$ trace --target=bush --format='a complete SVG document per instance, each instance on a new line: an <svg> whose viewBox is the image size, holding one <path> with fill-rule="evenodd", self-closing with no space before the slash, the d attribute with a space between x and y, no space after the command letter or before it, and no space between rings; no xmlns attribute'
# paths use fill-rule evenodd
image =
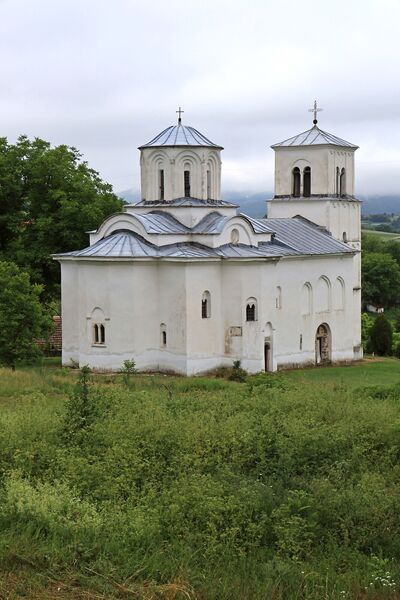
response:
<svg viewBox="0 0 400 600"><path fill-rule="evenodd" d="M228 378L229 380L234 381L241 383L244 383L246 380L247 374L245 370L241 367L241 361L236 359L233 363L232 371Z"/></svg>
<svg viewBox="0 0 400 600"><path fill-rule="evenodd" d="M377 316L373 325L370 331L370 351L383 356L392 354L392 338L393 332L391 322L383 315Z"/></svg>

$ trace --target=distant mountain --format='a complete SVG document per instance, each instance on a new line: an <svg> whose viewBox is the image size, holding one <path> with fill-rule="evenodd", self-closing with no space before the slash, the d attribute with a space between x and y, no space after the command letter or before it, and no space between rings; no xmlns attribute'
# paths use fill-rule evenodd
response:
<svg viewBox="0 0 400 600"><path fill-rule="evenodd" d="M272 197L274 193L259 193L249 194L237 192L230 192L228 191L222 194L223 199L238 205L238 211L246 214L254 218L261 218L265 216L267 208L266 201ZM400 214L400 194L398 195L382 195L358 196L363 201L362 210L363 215L380 213ZM128 203L135 203L139 201L140 197L139 192L127 189L116 194Z"/></svg>

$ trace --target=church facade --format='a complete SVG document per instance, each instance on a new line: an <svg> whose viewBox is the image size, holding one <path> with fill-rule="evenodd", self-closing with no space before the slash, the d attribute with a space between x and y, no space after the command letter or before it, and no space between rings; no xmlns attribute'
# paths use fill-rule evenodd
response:
<svg viewBox="0 0 400 600"><path fill-rule="evenodd" d="M87 248L55 256L61 264L62 283L63 365L74 362L97 369L119 370L126 359L134 359L139 370L171 371L188 375L206 372L239 359L246 371L255 372L334 362L350 362L361 358L360 203L354 196L354 154L357 147L319 128L315 119L311 129L273 146L275 153L275 195L268 203L268 218L256 219L237 213L237 206L221 199L221 148L192 127L183 125L180 118L177 125L168 127L148 143L140 147L141 173L141 201L106 219L97 230L90 233L90 244Z"/></svg>

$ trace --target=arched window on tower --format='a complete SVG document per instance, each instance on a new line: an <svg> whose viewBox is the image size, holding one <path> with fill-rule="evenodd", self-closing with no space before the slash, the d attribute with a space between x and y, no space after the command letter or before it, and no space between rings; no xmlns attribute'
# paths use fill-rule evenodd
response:
<svg viewBox="0 0 400 600"><path fill-rule="evenodd" d="M340 178L340 196L342 197L346 196L346 175L345 168L343 168L341 169Z"/></svg>
<svg viewBox="0 0 400 600"><path fill-rule="evenodd" d="M301 178L300 169L297 167L295 167L292 172L292 195L295 197L300 197L300 188Z"/></svg>
<svg viewBox="0 0 400 600"><path fill-rule="evenodd" d="M201 315L203 319L212 317L211 316L211 299L210 292L206 290L203 294L202 298L201 309Z"/></svg>
<svg viewBox="0 0 400 600"><path fill-rule="evenodd" d="M164 200L164 169L160 169L159 172L159 200Z"/></svg>
<svg viewBox="0 0 400 600"><path fill-rule="evenodd" d="M303 196L306 197L310 197L311 193L311 168L309 167L305 167L303 173Z"/></svg>
<svg viewBox="0 0 400 600"><path fill-rule="evenodd" d="M184 173L184 197L190 197L191 195L191 187L190 176L190 172L189 170L185 170Z"/></svg>
<svg viewBox="0 0 400 600"><path fill-rule="evenodd" d="M207 170L207 198L208 200L211 199L212 195L211 194L211 171L209 170Z"/></svg>

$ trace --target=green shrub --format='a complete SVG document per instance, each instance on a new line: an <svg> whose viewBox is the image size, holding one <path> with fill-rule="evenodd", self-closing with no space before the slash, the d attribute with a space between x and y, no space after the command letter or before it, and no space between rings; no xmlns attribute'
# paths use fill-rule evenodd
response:
<svg viewBox="0 0 400 600"><path fill-rule="evenodd" d="M370 330L370 351L383 356L392 354L392 335L393 333L390 321L383 315L378 315L375 320L373 325Z"/></svg>
<svg viewBox="0 0 400 600"><path fill-rule="evenodd" d="M247 374L245 370L241 367L241 361L239 360L234 360L232 370L228 378L231 381L235 381L240 383L244 383L246 380Z"/></svg>

